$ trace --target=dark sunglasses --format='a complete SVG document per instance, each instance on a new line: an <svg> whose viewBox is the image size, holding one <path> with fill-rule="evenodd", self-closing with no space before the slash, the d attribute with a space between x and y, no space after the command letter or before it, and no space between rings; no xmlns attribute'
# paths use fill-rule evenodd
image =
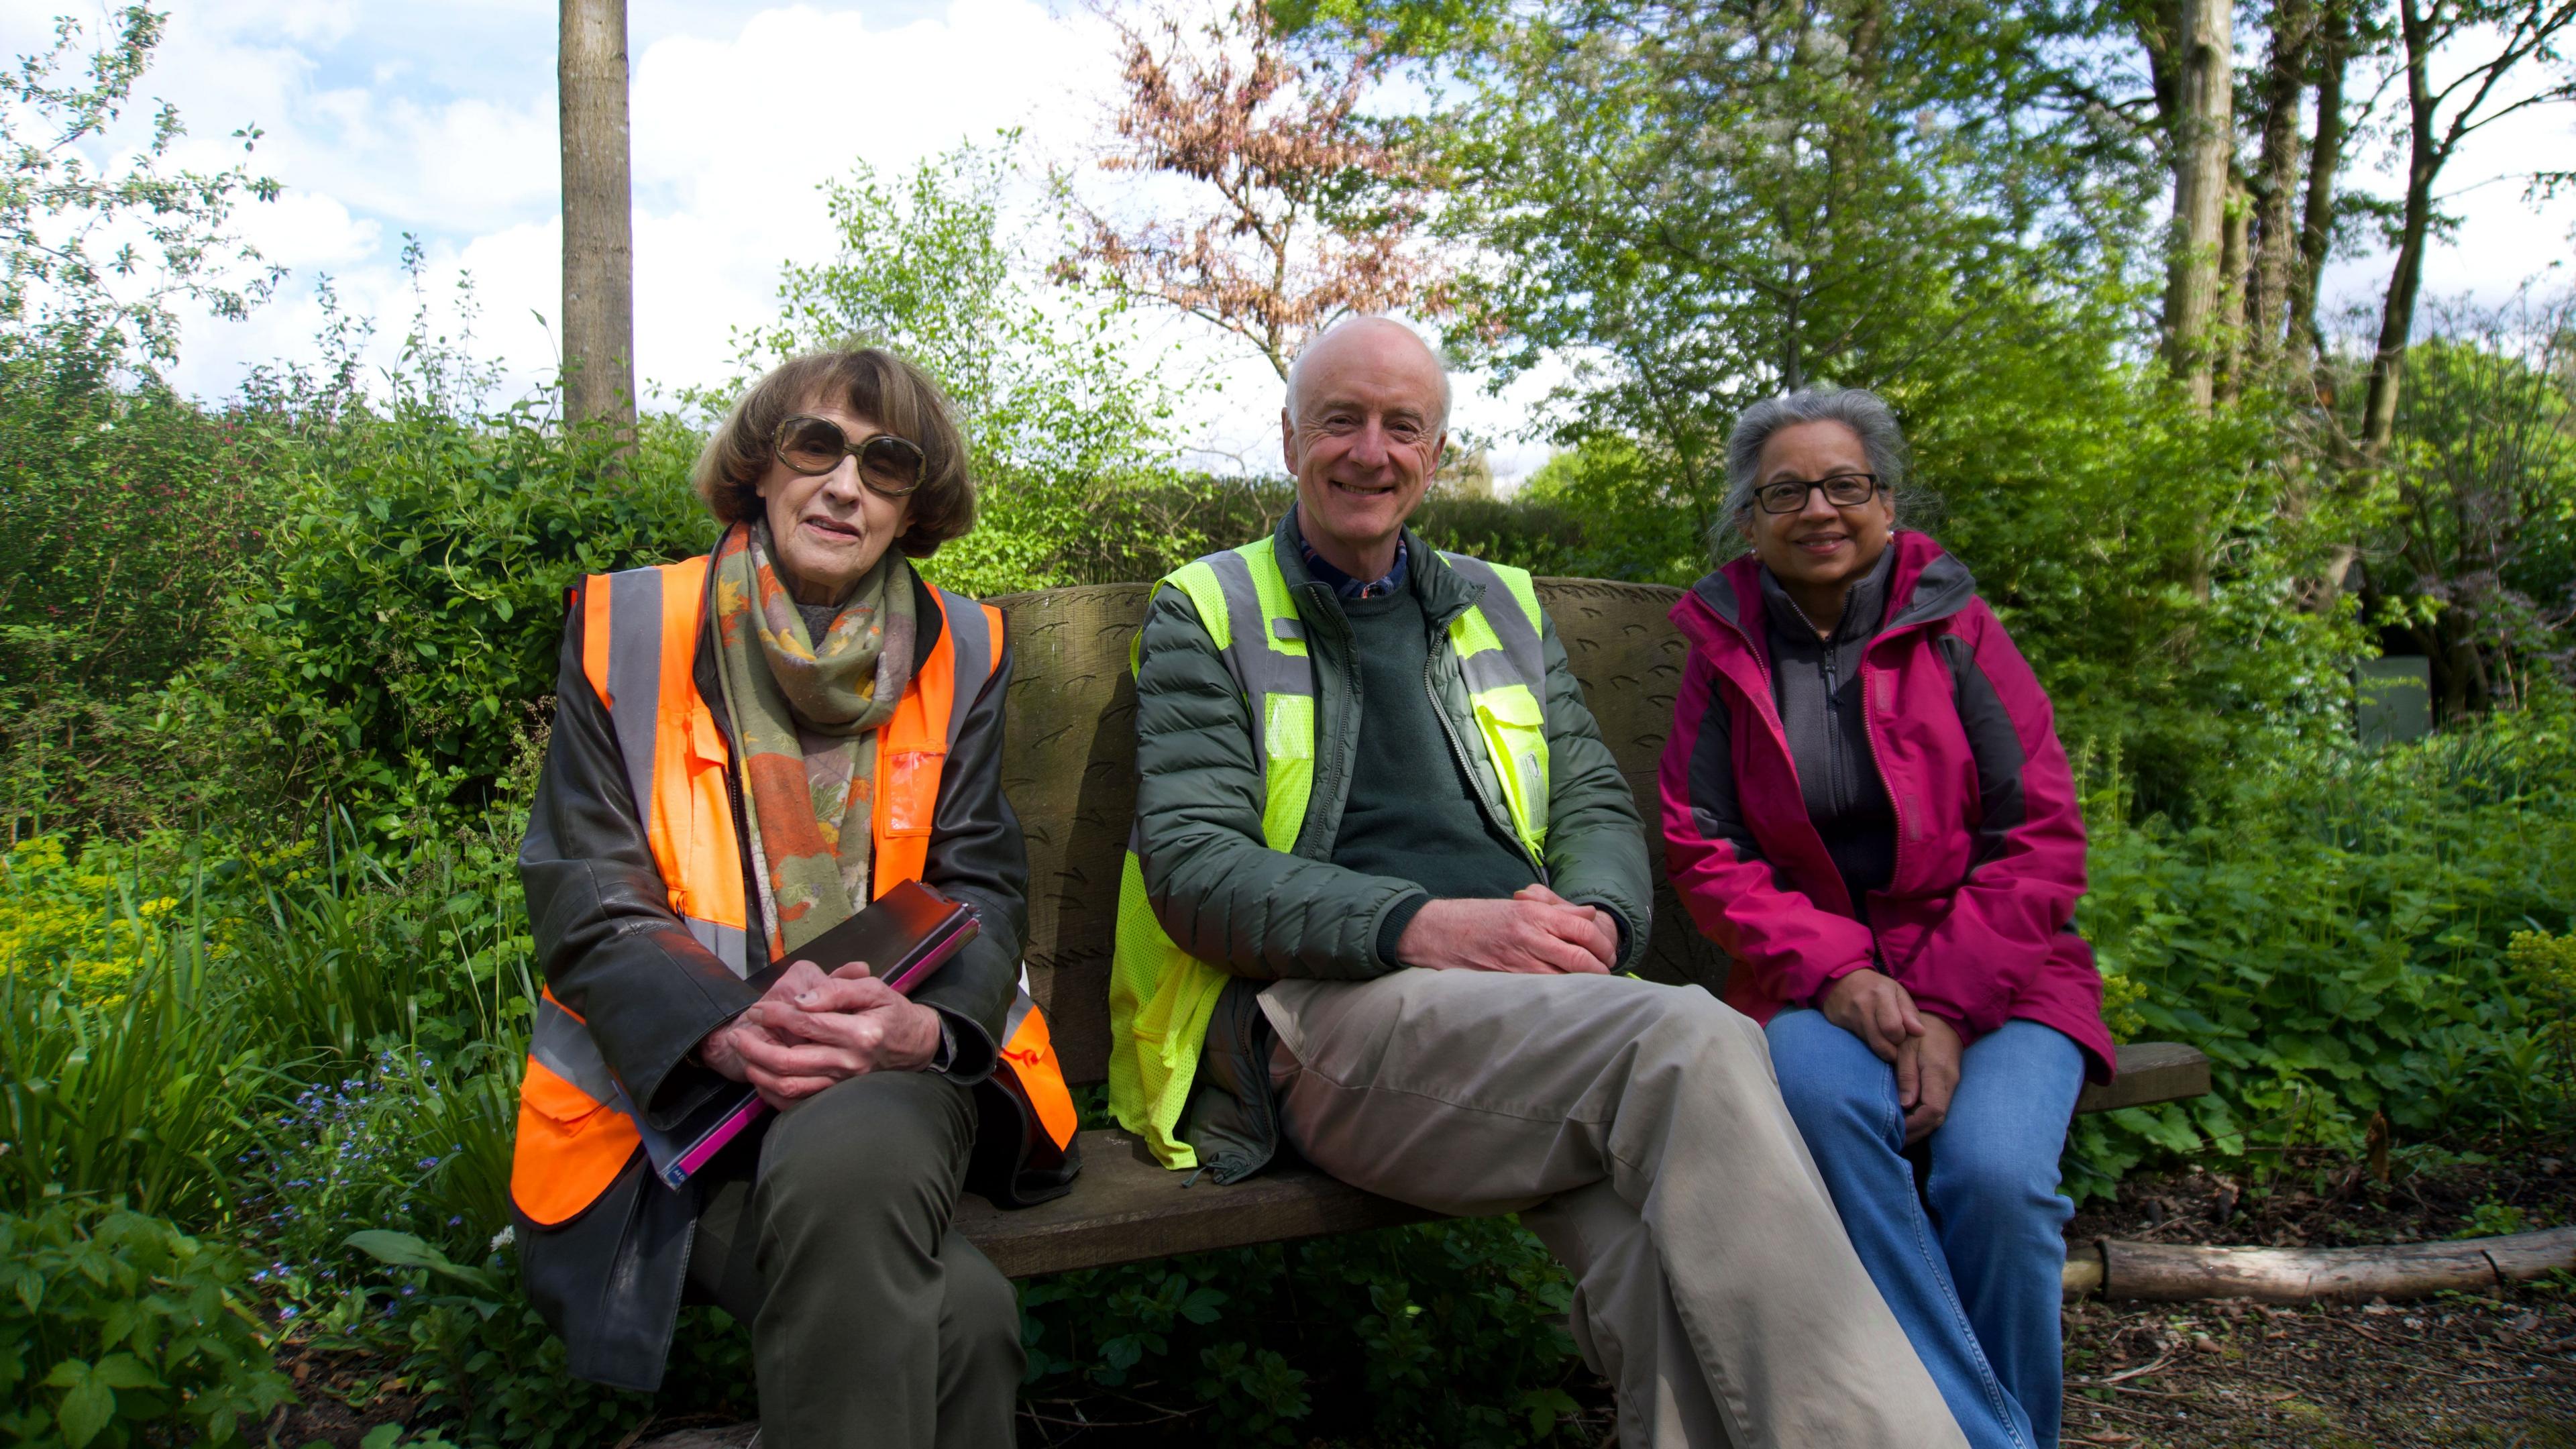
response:
<svg viewBox="0 0 2576 1449"><path fill-rule="evenodd" d="M1813 481L1789 479L1778 480L1755 488L1754 495L1764 512L1777 515L1793 514L1803 510L1811 490L1822 489L1829 503L1839 507L1852 507L1868 502L1880 488L1875 474L1849 472Z"/></svg>
<svg viewBox="0 0 2576 1449"><path fill-rule="evenodd" d="M773 439L778 460L801 475L818 476L832 472L846 455L858 458L860 480L874 493L890 498L907 497L922 485L925 466L924 450L907 439L881 432L852 443L844 429L827 419L810 415L795 415L781 423Z"/></svg>

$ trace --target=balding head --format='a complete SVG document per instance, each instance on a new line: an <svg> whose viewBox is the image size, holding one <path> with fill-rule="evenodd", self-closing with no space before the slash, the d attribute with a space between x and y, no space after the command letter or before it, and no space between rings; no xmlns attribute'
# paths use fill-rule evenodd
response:
<svg viewBox="0 0 2576 1449"><path fill-rule="evenodd" d="M1282 412L1283 456L1297 483L1300 529L1322 558L1356 578L1375 579L1390 570L1405 521L1420 501L1443 452L1449 399L1448 379L1439 359L1414 331L1389 319L1370 317L1343 321L1312 341L1289 370L1287 403Z"/></svg>
<svg viewBox="0 0 2576 1449"><path fill-rule="evenodd" d="M1451 403L1451 387L1443 362L1412 328L1383 315L1344 318L1310 340L1292 362L1286 378L1286 410L1293 419L1298 413L1302 380L1312 367L1324 366L1335 353L1356 347L1380 355L1386 360L1417 358L1437 380L1437 404L1433 420L1435 431L1444 432Z"/></svg>

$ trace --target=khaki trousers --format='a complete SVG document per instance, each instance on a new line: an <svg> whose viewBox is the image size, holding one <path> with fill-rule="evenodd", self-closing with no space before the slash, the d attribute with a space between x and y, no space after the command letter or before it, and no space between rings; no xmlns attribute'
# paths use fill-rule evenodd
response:
<svg viewBox="0 0 2576 1449"><path fill-rule="evenodd" d="M1287 1139L1311 1162L1355 1187L1456 1216L1518 1211L1576 1278L1572 1331L1588 1362L1614 1384L1624 1447L1716 1449L1947 1449L1965 1444L1940 1395L1855 1255L1777 1089L1762 1030L1703 991L1615 977L1521 976L1405 968L1368 983L1280 981L1260 996L1281 1048L1273 1063Z"/></svg>

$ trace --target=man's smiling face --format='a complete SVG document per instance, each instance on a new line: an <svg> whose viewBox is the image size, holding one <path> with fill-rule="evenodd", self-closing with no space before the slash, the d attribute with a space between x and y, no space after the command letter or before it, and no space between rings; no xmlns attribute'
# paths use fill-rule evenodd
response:
<svg viewBox="0 0 2576 1449"><path fill-rule="evenodd" d="M1392 566L1394 548L1404 523L1422 499L1445 446L1446 381L1439 361L1411 330L1385 319L1359 319L1337 327L1313 345L1295 369L1289 408L1283 410L1283 455L1297 483L1301 527L1308 542L1330 563L1357 578L1375 578Z"/></svg>

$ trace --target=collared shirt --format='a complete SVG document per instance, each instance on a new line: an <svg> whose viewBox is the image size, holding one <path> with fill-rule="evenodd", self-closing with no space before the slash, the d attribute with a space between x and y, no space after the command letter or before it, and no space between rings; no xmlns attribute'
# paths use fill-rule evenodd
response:
<svg viewBox="0 0 2576 1449"><path fill-rule="evenodd" d="M1296 533L1303 560L1311 576L1318 582L1324 583L1343 599L1370 599L1390 595L1405 585L1408 569L1408 549L1400 537L1392 568L1384 575L1374 581L1362 582L1325 560L1305 538L1301 518Z"/></svg>

